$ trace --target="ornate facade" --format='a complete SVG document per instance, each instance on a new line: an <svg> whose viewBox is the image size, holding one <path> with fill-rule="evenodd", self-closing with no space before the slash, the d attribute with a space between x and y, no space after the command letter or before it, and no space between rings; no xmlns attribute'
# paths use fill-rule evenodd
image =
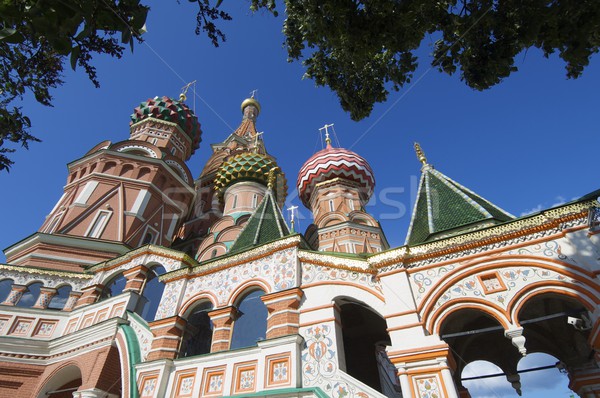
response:
<svg viewBox="0 0 600 398"><path fill-rule="evenodd" d="M405 246L390 248L380 225L364 208L375 188L375 176L366 160L352 151L328 145L305 162L297 178L300 200L313 212L314 222L303 235L287 224L281 210L287 191L287 179L255 128L261 105L253 97L242 102L242 124L221 143L212 145L213 154L195 181L185 162L200 146L201 126L182 98L156 97L140 104L131 117L130 138L119 143L102 142L70 165L64 193L37 232L6 249L7 264L0 265L0 397L87 397L169 398L234 396L315 397L470 397L461 377L465 365L480 359L496 364L516 391L521 391L518 361L528 353L541 352L554 356L570 381L570 388L581 397L600 397L600 283L600 217L598 191L560 206L516 218L435 169L416 145L422 175Z"/></svg>

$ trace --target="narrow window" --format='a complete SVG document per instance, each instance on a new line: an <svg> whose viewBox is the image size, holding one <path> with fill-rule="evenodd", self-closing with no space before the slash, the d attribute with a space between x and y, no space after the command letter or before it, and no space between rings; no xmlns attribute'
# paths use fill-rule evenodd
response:
<svg viewBox="0 0 600 398"><path fill-rule="evenodd" d="M139 191L135 201L132 206L131 212L138 216L142 216L149 201L152 195L145 189Z"/></svg>
<svg viewBox="0 0 600 398"><path fill-rule="evenodd" d="M186 357L210 353L213 331L213 325L207 313L213 309L211 302L204 302L195 307L187 318L187 323L183 337L181 349L179 355L181 357Z"/></svg>
<svg viewBox="0 0 600 398"><path fill-rule="evenodd" d="M153 243L154 238L152 233L151 232L147 232L142 242L142 245L150 244Z"/></svg>
<svg viewBox="0 0 600 398"><path fill-rule="evenodd" d="M234 210L237 206L237 195L235 195L233 201L232 209L233 208Z"/></svg>
<svg viewBox="0 0 600 398"><path fill-rule="evenodd" d="M57 294L52 298L48 306L48 309L61 310L65 307L66 303L73 288L69 285L65 285L67 286L63 286L57 290Z"/></svg>
<svg viewBox="0 0 600 398"><path fill-rule="evenodd" d="M122 292L125 287L126 283L126 279L123 274L124 273L119 273L110 280L105 286L100 296L100 299L104 299L116 296L122 293Z"/></svg>
<svg viewBox="0 0 600 398"><path fill-rule="evenodd" d="M16 305L16 306L28 308L34 306L40 294L40 290L42 286L43 286L41 282L37 282L29 285L25 293L21 297Z"/></svg>
<svg viewBox="0 0 600 398"><path fill-rule="evenodd" d="M152 138L151 140L151 144L156 145L158 141L157 138Z"/></svg>
<svg viewBox="0 0 600 398"><path fill-rule="evenodd" d="M353 212L355 209L354 203L352 199L350 199L349 202L349 207Z"/></svg>
<svg viewBox="0 0 600 398"><path fill-rule="evenodd" d="M5 279L0 282L0 303L4 301L9 295L12 289L12 286L14 282L12 279Z"/></svg>
<svg viewBox="0 0 600 398"><path fill-rule="evenodd" d="M161 282L158 277L166 272L163 266L157 265L148 272L146 283L142 295L142 299L136 312L145 320L148 322L153 321L161 301L165 286L164 282Z"/></svg>
<svg viewBox="0 0 600 398"><path fill-rule="evenodd" d="M254 194L252 200L252 208L256 208L257 207L258 195L256 194Z"/></svg>
<svg viewBox="0 0 600 398"><path fill-rule="evenodd" d="M333 200L329 200L329 211L332 212L334 211L334 205Z"/></svg>
<svg viewBox="0 0 600 398"><path fill-rule="evenodd" d="M171 150L171 154L175 156L177 151L175 147L172 147Z"/></svg>
<svg viewBox="0 0 600 398"><path fill-rule="evenodd" d="M99 211L88 232L86 236L93 238L98 238L101 236L111 214L110 212L106 211Z"/></svg>
<svg viewBox="0 0 600 398"><path fill-rule="evenodd" d="M234 324L234 328L231 340L231 349L246 347L256 345L257 341L263 340L266 336L267 318L267 310L260 297L265 293L261 290L255 290L245 296L238 306L238 318Z"/></svg>
<svg viewBox="0 0 600 398"><path fill-rule="evenodd" d="M87 182L83 189L80 193L75 201L75 204L85 205L99 183L96 181L90 181L88 182Z"/></svg>

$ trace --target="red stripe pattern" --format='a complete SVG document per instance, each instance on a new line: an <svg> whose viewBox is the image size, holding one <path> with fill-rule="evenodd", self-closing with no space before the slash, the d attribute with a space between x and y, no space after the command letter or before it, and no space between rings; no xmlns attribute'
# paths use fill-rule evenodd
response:
<svg viewBox="0 0 600 398"><path fill-rule="evenodd" d="M357 183L362 187L361 193L366 203L371 196L375 186L375 180L373 172L370 166L366 160L354 152L341 148L334 148L328 145L328 147L316 153L310 158L305 163L300 170L298 177L297 184L300 199L306 207L310 207L310 197L315 186L319 183L336 178L340 178Z"/></svg>

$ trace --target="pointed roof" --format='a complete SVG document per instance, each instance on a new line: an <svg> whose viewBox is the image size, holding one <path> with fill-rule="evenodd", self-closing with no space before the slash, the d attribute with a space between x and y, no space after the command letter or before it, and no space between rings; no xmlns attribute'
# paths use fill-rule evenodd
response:
<svg viewBox="0 0 600 398"><path fill-rule="evenodd" d="M511 220L515 217L433 168L427 161L419 145L415 144L417 156L423 165L418 191L406 241L407 245L414 245L462 233L468 230L477 229Z"/></svg>
<svg viewBox="0 0 600 398"><path fill-rule="evenodd" d="M231 247L230 253L239 252L249 249L253 247L274 241L289 235L291 235L287 225L274 197L273 191L270 186L266 192L265 196L248 221L244 228Z"/></svg>

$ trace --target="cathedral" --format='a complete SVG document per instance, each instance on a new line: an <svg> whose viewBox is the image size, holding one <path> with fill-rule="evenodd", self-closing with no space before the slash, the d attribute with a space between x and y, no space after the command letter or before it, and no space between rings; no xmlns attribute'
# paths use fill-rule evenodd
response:
<svg viewBox="0 0 600 398"><path fill-rule="evenodd" d="M7 264L0 264L0 397L67 398L175 398L200 397L471 398L462 370L470 363L483 359L499 367L507 385L520 395L522 386L518 362L529 353L546 353L557 359L556 366L569 377L569 388L580 397L600 397L600 219L599 190L567 203L520 217L513 216L435 168L417 143L414 169L422 172L405 245L391 248L379 223L365 208L375 190L375 175L367 160L355 152L334 146L327 135L325 147L308 158L300 170L282 170L268 148L256 126L262 107L254 97L242 101L240 127L209 147L212 153L203 169L190 171L186 162L200 147L202 128L183 94L178 98L156 97L141 103L131 115L129 138L119 142L103 141L69 163L64 192L37 231L4 249ZM296 230L293 208L290 221L283 214L288 187L296 185L300 201L312 214L312 223L303 231Z"/></svg>

